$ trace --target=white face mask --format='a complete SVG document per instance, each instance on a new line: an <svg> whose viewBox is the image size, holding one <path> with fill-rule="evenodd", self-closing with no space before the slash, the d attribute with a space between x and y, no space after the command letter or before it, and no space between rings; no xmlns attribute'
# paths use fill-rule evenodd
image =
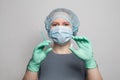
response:
<svg viewBox="0 0 120 80"><path fill-rule="evenodd" d="M56 26L54 27L50 30L49 36L54 40L52 41L56 41L55 42L61 45L63 45L71 39L73 34L72 28L65 26Z"/></svg>

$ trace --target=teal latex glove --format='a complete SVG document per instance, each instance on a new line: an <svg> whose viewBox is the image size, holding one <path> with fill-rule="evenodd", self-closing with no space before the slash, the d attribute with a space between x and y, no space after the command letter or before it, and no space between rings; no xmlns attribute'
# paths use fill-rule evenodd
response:
<svg viewBox="0 0 120 80"><path fill-rule="evenodd" d="M72 47L70 47L70 50L79 58L84 60L85 62L86 69L87 68L96 68L97 66L96 62L93 56L93 54L92 47L90 42L86 37L74 36L72 37L73 39L77 44L79 48L78 50L77 48L77 50Z"/></svg>
<svg viewBox="0 0 120 80"><path fill-rule="evenodd" d="M33 72L38 72L39 70L39 66L40 68L41 63L46 57L48 53L52 50L52 48L48 48L48 47L51 42L52 41L47 40L45 41L44 41L34 48L32 58L31 58L29 63L28 64L28 68L27 66L28 70L29 70ZM44 49L47 48L46 50Z"/></svg>

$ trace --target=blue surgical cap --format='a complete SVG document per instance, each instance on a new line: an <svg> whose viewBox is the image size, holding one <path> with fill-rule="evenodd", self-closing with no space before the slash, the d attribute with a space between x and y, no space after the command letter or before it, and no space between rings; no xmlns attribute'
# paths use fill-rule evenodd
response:
<svg viewBox="0 0 120 80"><path fill-rule="evenodd" d="M80 26L80 22L76 14L72 11L68 9L62 8L58 8L56 9L55 9L46 17L45 22L45 27L48 32L49 35L49 33L51 24L54 19L59 18L63 18L70 22L72 26L73 31L73 35L76 35L78 31L78 27Z"/></svg>

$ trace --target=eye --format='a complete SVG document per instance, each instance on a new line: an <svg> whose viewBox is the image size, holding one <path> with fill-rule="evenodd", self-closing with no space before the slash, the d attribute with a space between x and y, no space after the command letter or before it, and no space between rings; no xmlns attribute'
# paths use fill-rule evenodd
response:
<svg viewBox="0 0 120 80"><path fill-rule="evenodd" d="M69 23L65 23L64 26L70 26L70 24Z"/></svg>
<svg viewBox="0 0 120 80"><path fill-rule="evenodd" d="M58 26L60 24L56 23L52 23L51 27L52 26Z"/></svg>

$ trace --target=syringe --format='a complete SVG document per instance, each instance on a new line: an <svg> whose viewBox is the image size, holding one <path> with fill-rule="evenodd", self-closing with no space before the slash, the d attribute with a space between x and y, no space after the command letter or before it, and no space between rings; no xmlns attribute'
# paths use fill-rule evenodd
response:
<svg viewBox="0 0 120 80"><path fill-rule="evenodd" d="M40 31L43 41L44 40L45 42L46 38L41 30ZM46 47L46 48L50 48L50 45L49 45L47 46Z"/></svg>

